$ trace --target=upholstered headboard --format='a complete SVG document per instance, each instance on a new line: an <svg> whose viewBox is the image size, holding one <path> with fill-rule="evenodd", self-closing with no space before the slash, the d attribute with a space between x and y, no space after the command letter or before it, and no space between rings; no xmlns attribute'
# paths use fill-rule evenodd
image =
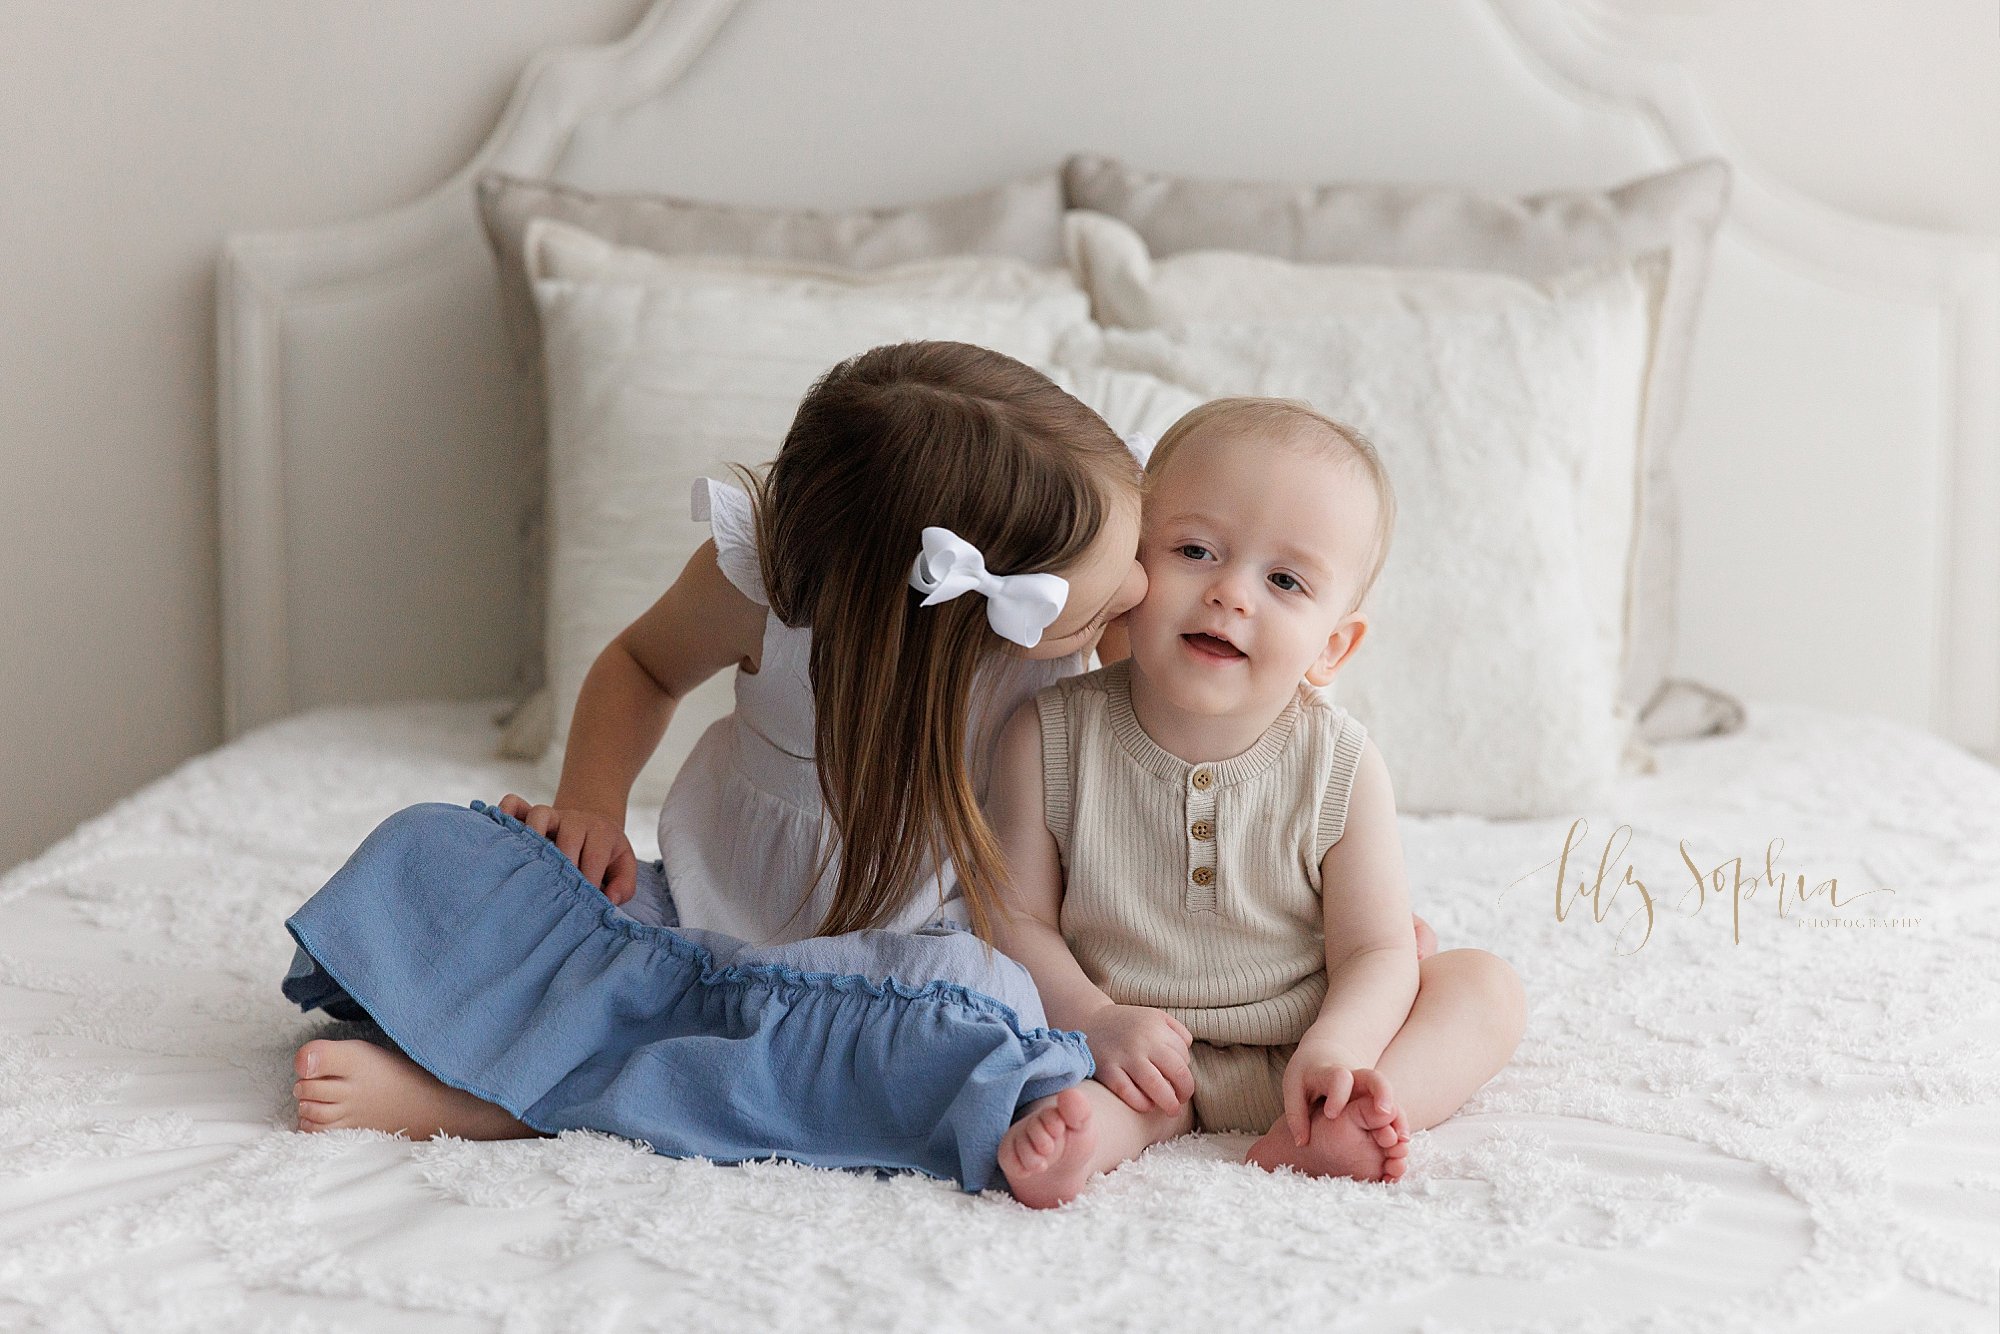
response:
<svg viewBox="0 0 2000 1334"><path fill-rule="evenodd" d="M411 206L320 230L231 236L223 255L221 313L221 511L226 722L230 733L323 702L504 693L519 650L520 409L473 199L473 177L488 167L600 189L653 191L748 204L836 207L896 203L978 188L1090 149L1158 170L1238 179L1448 182L1507 192L1606 185L1684 161L1722 155L1737 169L1693 362L1681 453L1680 673L1736 691L1884 712L2000 753L2000 246L1857 220L1776 186L1745 159L1678 69L1625 51L1613 26L1556 0L1355 0L1218 7L1191 0L1095 7L1040 0L985 7L879 0L805 6L772 0L661 0L627 39L608 48L550 52L534 61L489 141L463 169Z"/></svg>

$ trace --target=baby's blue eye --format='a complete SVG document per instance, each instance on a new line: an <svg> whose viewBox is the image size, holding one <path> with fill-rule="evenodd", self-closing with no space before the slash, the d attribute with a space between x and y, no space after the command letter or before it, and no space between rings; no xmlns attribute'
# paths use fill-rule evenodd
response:
<svg viewBox="0 0 2000 1334"><path fill-rule="evenodd" d="M1295 591L1302 587L1294 576L1284 572L1277 572L1270 576L1274 582L1282 580L1287 582L1278 584L1282 591Z"/></svg>
<svg viewBox="0 0 2000 1334"><path fill-rule="evenodd" d="M1188 558L1197 560L1207 553L1206 548L1198 544L1184 544L1176 548L1176 552L1185 556L1191 552L1198 553Z"/></svg>

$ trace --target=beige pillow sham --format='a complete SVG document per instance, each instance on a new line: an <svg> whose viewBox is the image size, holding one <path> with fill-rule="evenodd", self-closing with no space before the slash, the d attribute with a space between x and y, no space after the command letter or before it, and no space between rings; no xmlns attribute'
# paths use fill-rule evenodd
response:
<svg viewBox="0 0 2000 1334"><path fill-rule="evenodd" d="M523 708L544 680L546 571L546 414L539 319L523 258L529 224L537 218L553 218L619 243L663 254L708 254L870 269L943 256L969 254L1012 257L1041 266L1060 265L1061 182L1051 170L976 192L905 206L834 211L741 207L666 196L601 193L488 171L475 182L479 215L495 259L502 313L521 380L521 409L531 420L528 454L519 461L534 499L520 519L522 558L518 613L526 627L521 660L516 664L517 706L502 745L504 753L527 759L540 754L548 738L549 715L543 707Z"/></svg>
<svg viewBox="0 0 2000 1334"><path fill-rule="evenodd" d="M1441 186L1365 183L1315 185L1204 180L1143 171L1106 156L1079 155L1065 164L1064 179L1068 206L1114 216L1134 229L1157 258L1198 250L1245 251L1299 262L1366 264L1490 271L1541 280L1599 262L1659 254L1657 329L1647 383L1629 639L1620 697L1641 720L1639 735L1648 740L1668 740L1740 727L1742 706L1721 692L1669 679L1673 659L1679 530L1674 483L1674 452L1692 343L1714 233L1727 207L1731 173L1720 159L1696 162L1607 189L1506 196ZM1118 324L1116 314L1099 310L1098 319Z"/></svg>
<svg viewBox="0 0 2000 1334"><path fill-rule="evenodd" d="M554 738L543 757L542 782L551 790L558 782L568 726L584 676L603 647L666 589L711 530L689 511L689 486L702 475L734 480L727 463L759 464L775 456L803 393L831 364L869 347L910 338L950 338L979 343L1043 368L1123 431L1157 435L1199 400L1187 390L1098 364L1086 297L1067 270L990 257L943 258L868 270L705 256L666 256L614 244L576 228L543 219L531 226L527 261L544 326L551 426L549 589L545 720ZM725 671L689 693L631 792L635 804L659 802L697 738L733 707L734 674Z"/></svg>

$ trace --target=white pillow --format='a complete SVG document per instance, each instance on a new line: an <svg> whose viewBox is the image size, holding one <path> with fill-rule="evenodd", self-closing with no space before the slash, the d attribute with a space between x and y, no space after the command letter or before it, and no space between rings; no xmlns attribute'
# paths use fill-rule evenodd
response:
<svg viewBox="0 0 2000 1334"><path fill-rule="evenodd" d="M553 726L540 777L554 789L578 690L595 656L666 589L710 532L688 512L691 482L703 474L733 481L727 463L759 464L775 456L804 391L834 363L873 346L907 339L946 338L978 343L1054 371L1058 346L1088 335L1087 299L1068 272L1001 257L945 258L864 271L744 258L670 256L616 245L574 227L543 219L529 225L526 260L541 320L550 426L547 711ZM733 673L723 672L681 701L661 746L634 784L633 803L658 803L700 733L733 708ZM1160 431L1195 401L1189 394L1132 374L1081 366L1071 387L1119 399L1130 430Z"/></svg>
<svg viewBox="0 0 2000 1334"><path fill-rule="evenodd" d="M1615 261L1540 282L1484 272L1306 264L1230 252L1196 252L1155 260L1129 226L1101 215L1075 212L1068 220L1070 251L1099 308L1110 319L1166 326L1149 332L1110 330L1103 335L1106 364L1168 377L1206 397L1251 394L1298 398L1357 428L1379 447L1396 490L1399 514L1390 556L1370 601L1371 633L1331 690L1374 734L1394 779L1400 808L1505 817L1574 814L1608 796L1631 730L1630 711L1618 701L1626 631L1641 410L1652 328L1649 277L1636 261Z"/></svg>
<svg viewBox="0 0 2000 1334"><path fill-rule="evenodd" d="M1715 234L1729 202L1731 169L1720 158L1689 163L1612 187L1504 195L1442 184L1247 182L1183 177L1149 171L1103 157L1080 154L1063 168L1069 206L1114 216L1134 227L1156 255L1219 249L1251 252L1298 262L1481 270L1540 280L1596 263L1652 255L1659 279L1657 329L1647 380L1632 629L1622 698L1639 711L1647 739L1672 741L1740 727L1742 706L1721 691L1669 676L1674 654L1677 551L1680 541L1675 499L1676 442L1690 354Z"/></svg>
<svg viewBox="0 0 2000 1334"><path fill-rule="evenodd" d="M1202 396L1183 386L1147 373L1118 368L1104 362L1098 328L1087 324L1064 338L1051 363L1037 365L1050 379L1095 411L1141 453L1142 460L1151 447L1181 416L1205 400Z"/></svg>

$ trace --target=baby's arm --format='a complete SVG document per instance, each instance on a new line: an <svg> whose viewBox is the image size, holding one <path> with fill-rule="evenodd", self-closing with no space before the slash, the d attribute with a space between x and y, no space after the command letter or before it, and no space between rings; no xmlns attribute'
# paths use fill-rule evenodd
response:
<svg viewBox="0 0 2000 1334"><path fill-rule="evenodd" d="M1174 1017L1151 1007L1118 1005L1088 978L1059 931L1064 879L1059 851L1044 819L1040 719L1032 698L1011 716L998 739L986 813L1000 843L1008 870L1005 898L995 924L994 946L1026 967L1036 983L1051 1025L1084 1031L1098 1065L1095 1078L1134 1110L1176 1110L1194 1091L1187 1063L1190 1034Z"/></svg>
<svg viewBox="0 0 2000 1334"><path fill-rule="evenodd" d="M1418 987L1418 960L1412 942L1406 878L1390 777L1372 738L1365 742L1351 791L1343 834L1323 855L1321 877L1328 989L1319 1017L1303 1037L1285 1079L1286 1113L1296 1140L1303 1144L1313 1098L1325 1097L1329 1116L1343 1108L1353 1087L1352 1072L1371 1068L1408 1018Z"/></svg>
<svg viewBox="0 0 2000 1334"><path fill-rule="evenodd" d="M721 669L738 664L755 671L767 611L730 584L718 565L714 542L704 542L671 587L597 656L581 687L571 724L558 792L552 806L533 806L509 793L500 808L551 839L616 904L629 900L635 887L636 863L623 828L632 783L663 737L678 700Z"/></svg>

